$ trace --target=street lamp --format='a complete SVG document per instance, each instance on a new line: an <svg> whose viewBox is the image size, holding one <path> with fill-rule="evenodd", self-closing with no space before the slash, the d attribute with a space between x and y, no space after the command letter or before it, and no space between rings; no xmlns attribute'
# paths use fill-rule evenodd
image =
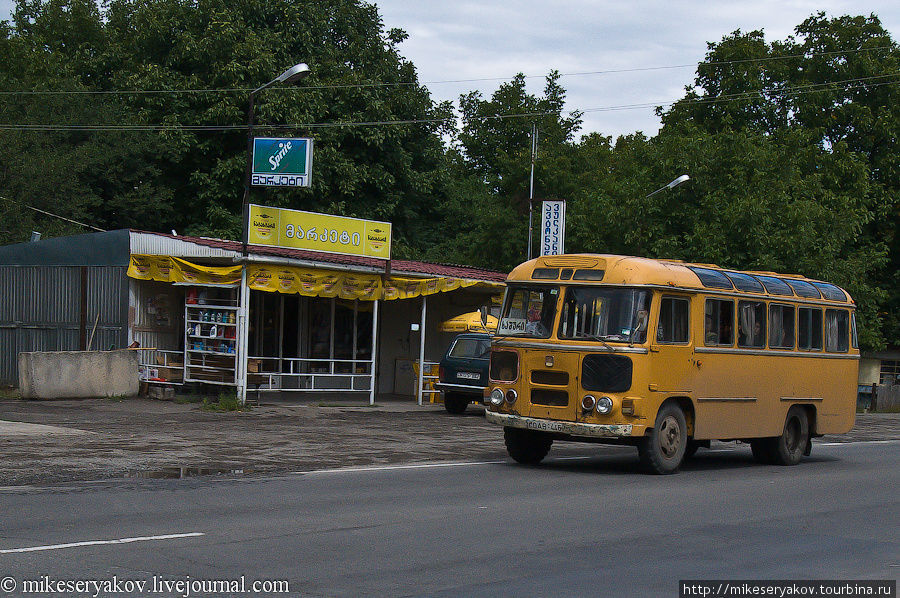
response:
<svg viewBox="0 0 900 598"><path fill-rule="evenodd" d="M307 76L310 72L309 65L301 62L289 68L274 79L250 92L249 97L248 126L248 146L243 199L243 255L247 255L248 234L249 230L247 225L249 208L249 197L251 181L253 143L254 137L253 133L255 114L255 98L256 94L277 83L294 83Z"/></svg>
<svg viewBox="0 0 900 598"><path fill-rule="evenodd" d="M646 199L664 190L671 189L687 181L691 178L685 174L678 177L666 185L652 192L645 196Z"/></svg>

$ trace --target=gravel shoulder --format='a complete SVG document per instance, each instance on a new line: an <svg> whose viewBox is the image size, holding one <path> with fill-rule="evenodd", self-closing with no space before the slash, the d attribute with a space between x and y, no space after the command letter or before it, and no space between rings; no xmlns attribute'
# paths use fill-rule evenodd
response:
<svg viewBox="0 0 900 598"><path fill-rule="evenodd" d="M506 455L501 430L485 421L481 407L470 406L464 416L450 416L441 405L418 406L411 402L383 403L375 406L331 405L315 403L264 404L247 412L214 413L201 410L199 405L137 398L121 400L34 401L0 400L0 486L42 485L70 481L162 476L161 472L185 468L263 473L420 462L505 459ZM822 441L844 442L900 439L900 414L859 414L855 428L848 435L823 437Z"/></svg>

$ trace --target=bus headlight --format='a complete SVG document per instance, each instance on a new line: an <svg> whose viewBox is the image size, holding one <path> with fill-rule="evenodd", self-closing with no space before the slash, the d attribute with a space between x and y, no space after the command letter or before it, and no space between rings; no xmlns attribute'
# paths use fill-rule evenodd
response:
<svg viewBox="0 0 900 598"><path fill-rule="evenodd" d="M498 388L494 388L490 395L490 402L493 406L498 407L503 404L504 398L504 394L502 390Z"/></svg>
<svg viewBox="0 0 900 598"><path fill-rule="evenodd" d="M596 403L596 410L598 414L604 415L610 413L612 409L613 405L613 401L609 397L603 396L598 399Z"/></svg>
<svg viewBox="0 0 900 598"><path fill-rule="evenodd" d="M591 395L587 395L582 398L581 404L583 411L588 412L592 411L596 405L596 398Z"/></svg>
<svg viewBox="0 0 900 598"><path fill-rule="evenodd" d="M516 401L517 397L517 392L513 389L509 389L506 394L506 400L509 404L513 404Z"/></svg>

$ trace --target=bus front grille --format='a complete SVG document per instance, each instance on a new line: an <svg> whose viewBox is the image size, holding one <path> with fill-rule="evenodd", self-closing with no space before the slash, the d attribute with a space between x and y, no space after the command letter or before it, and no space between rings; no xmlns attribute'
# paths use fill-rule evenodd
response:
<svg viewBox="0 0 900 598"><path fill-rule="evenodd" d="M569 405L569 397L568 392L560 390L545 389L537 388L531 388L531 404L551 406L558 406L560 407Z"/></svg>

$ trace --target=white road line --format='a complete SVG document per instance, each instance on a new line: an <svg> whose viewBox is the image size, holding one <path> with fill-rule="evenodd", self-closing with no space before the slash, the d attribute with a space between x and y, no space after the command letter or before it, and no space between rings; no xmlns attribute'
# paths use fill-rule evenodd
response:
<svg viewBox="0 0 900 598"><path fill-rule="evenodd" d="M461 462L441 462L404 465L372 466L367 466L351 468L337 468L317 470L294 471L287 475L334 474L421 469L455 467L477 466L512 463L507 459L502 460ZM819 443L815 443L814 447L825 447L850 446L864 444L899 444L900 440L880 440L876 441L862 441ZM548 457L547 461L584 460L596 458L596 454L587 456L572 456ZM705 450L699 454L725 453L748 449L748 445L719 449Z"/></svg>
<svg viewBox="0 0 900 598"><path fill-rule="evenodd" d="M125 544L137 542L163 540L203 536L205 533L195 532L190 533L172 534L151 536L123 538L110 540L97 540L49 545L10 549L0 549L0 554L22 553L31 552L54 550L69 548L100 545Z"/></svg>
<svg viewBox="0 0 900 598"><path fill-rule="evenodd" d="M291 475L326 474L339 473L350 473L415 469L473 466L480 465L500 464L507 463L507 460L496 460L494 461L468 462L447 462L404 465L380 466L369 466L353 468L339 468L290 472Z"/></svg>

